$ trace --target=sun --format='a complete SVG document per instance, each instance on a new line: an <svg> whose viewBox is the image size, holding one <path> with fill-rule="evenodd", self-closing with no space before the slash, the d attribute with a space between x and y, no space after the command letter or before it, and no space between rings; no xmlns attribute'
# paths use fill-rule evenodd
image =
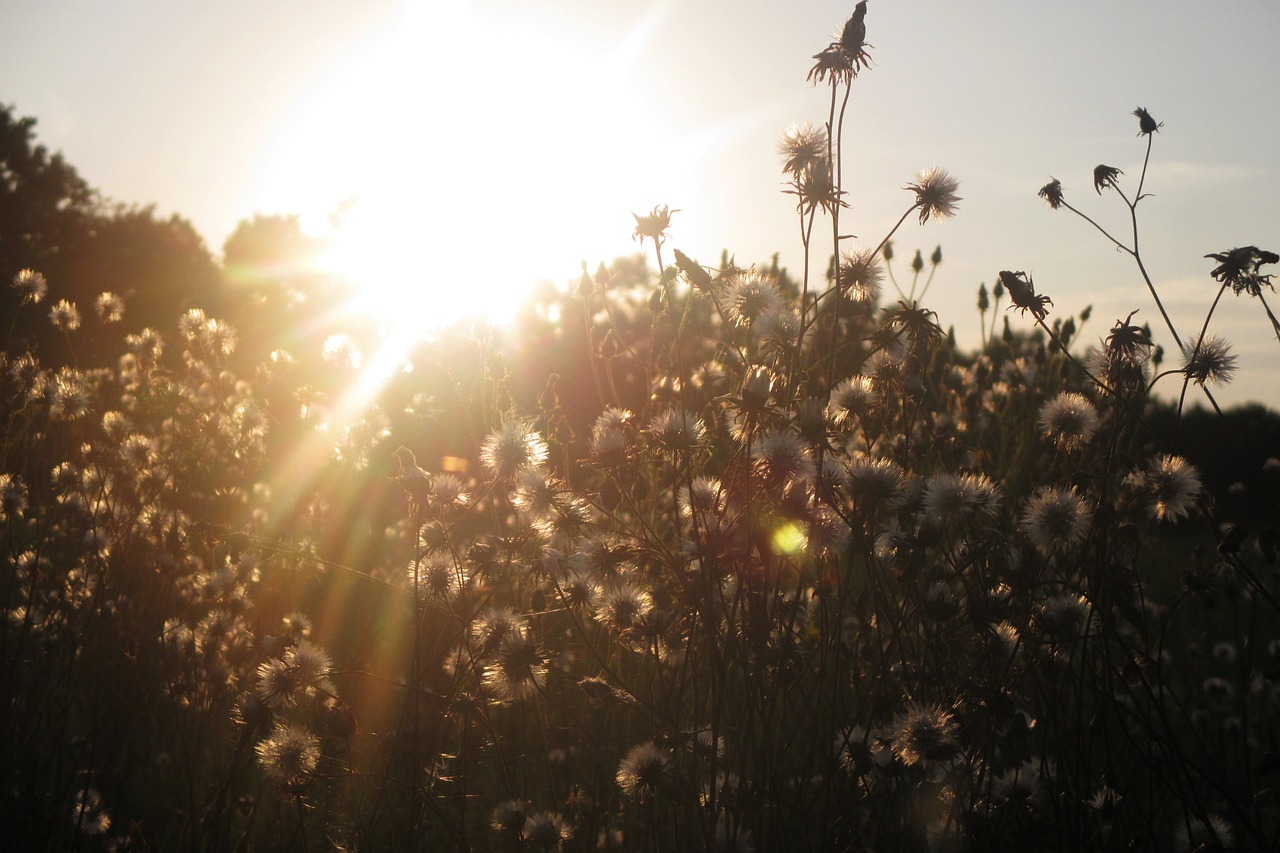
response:
<svg viewBox="0 0 1280 853"><path fill-rule="evenodd" d="M356 286L351 310L375 316L395 337L408 338L470 315L505 322L539 279L563 283L576 277L584 260L593 264L635 251L631 213L662 203L687 209L697 206L702 183L691 155L694 145L676 133L643 69L641 48L656 26L656 18L643 21L622 43L611 43L532 7L487 14L479 5L432 1L405 4L392 24L340 59L285 118L264 174L258 208L301 213L304 228L330 243L324 265Z"/></svg>

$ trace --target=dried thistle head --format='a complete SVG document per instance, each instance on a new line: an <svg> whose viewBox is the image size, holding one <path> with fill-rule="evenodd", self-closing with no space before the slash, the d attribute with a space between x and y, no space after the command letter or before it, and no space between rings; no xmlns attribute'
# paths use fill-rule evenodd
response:
<svg viewBox="0 0 1280 853"><path fill-rule="evenodd" d="M1052 209L1059 209L1064 201L1063 189L1060 180L1052 178L1050 182L1044 185L1037 193L1041 198L1045 199Z"/></svg>
<svg viewBox="0 0 1280 853"><path fill-rule="evenodd" d="M633 232L633 238L643 243L645 239L653 240L656 245L660 245L666 238L666 229L670 226L672 214L679 211L669 209L668 205L654 206L650 214L645 215L633 214L636 221L636 226Z"/></svg>

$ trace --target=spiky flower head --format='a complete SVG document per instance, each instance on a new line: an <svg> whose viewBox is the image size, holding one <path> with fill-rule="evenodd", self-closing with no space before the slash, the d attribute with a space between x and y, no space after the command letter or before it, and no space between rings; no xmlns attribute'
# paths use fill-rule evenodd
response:
<svg viewBox="0 0 1280 853"><path fill-rule="evenodd" d="M1198 340L1194 345L1189 341L1183 346L1183 364L1182 371L1187 378L1202 386L1208 385L1219 386L1228 383L1236 370L1238 358L1231 351L1229 343L1221 336L1211 335Z"/></svg>
<svg viewBox="0 0 1280 853"><path fill-rule="evenodd" d="M785 132L779 145L779 151L785 157L783 170L797 178L812 166L821 165L824 169L827 164L828 139L825 127L806 124L801 125L793 124Z"/></svg>
<svg viewBox="0 0 1280 853"><path fill-rule="evenodd" d="M1072 453L1090 442L1098 430L1099 420L1096 408L1088 398L1076 392L1062 392L1040 408L1038 420L1042 436L1061 450Z"/></svg>
<svg viewBox="0 0 1280 853"><path fill-rule="evenodd" d="M517 701L530 697L545 685L548 670L546 653L537 642L531 629L521 625L506 633L484 674L484 682L501 701Z"/></svg>
<svg viewBox="0 0 1280 853"><path fill-rule="evenodd" d="M74 331L79 328L81 321L80 315L74 303L62 298L51 309L49 315L50 320L55 329L64 332Z"/></svg>
<svg viewBox="0 0 1280 853"><path fill-rule="evenodd" d="M493 431L483 443L480 456L482 465L498 480L511 481L523 471L544 465L548 456L548 447L544 439L528 422L514 420Z"/></svg>
<svg viewBox="0 0 1280 853"><path fill-rule="evenodd" d="M318 765L320 756L319 741L304 727L279 722L268 737L259 743L255 749L259 762L267 774L288 786L302 786Z"/></svg>
<svg viewBox="0 0 1280 853"><path fill-rule="evenodd" d="M849 298L860 303L873 304L878 301L884 276L884 270L878 255L874 250L863 248L856 248L842 253L840 268L840 283L847 291Z"/></svg>
<svg viewBox="0 0 1280 853"><path fill-rule="evenodd" d="M915 183L908 184L904 189L913 191L916 196L915 207L919 209L919 220L922 225L932 216L938 218L948 218L953 215L961 199L957 193L960 182L943 169L935 167L920 172Z"/></svg>
<svg viewBox="0 0 1280 853"><path fill-rule="evenodd" d="M534 850L547 851L559 850L573 837L573 829L559 812L543 810L530 815L524 825L522 834L524 842Z"/></svg>
<svg viewBox="0 0 1280 853"><path fill-rule="evenodd" d="M653 208L649 215L632 214L636 221L636 226L633 232L633 239L642 243L646 239L652 240L657 245L661 245L666 239L666 230L670 226L672 214L680 211L671 209L666 205L661 205Z"/></svg>
<svg viewBox="0 0 1280 853"><path fill-rule="evenodd" d="M620 763L615 778L625 794L642 802L660 793L671 782L672 760L669 751L649 741L632 748Z"/></svg>
<svg viewBox="0 0 1280 853"><path fill-rule="evenodd" d="M941 527L953 526L966 522L990 519L994 517L999 505L999 491L993 482L983 474L966 473L959 475L941 473L931 477L926 485L923 500L925 514L928 520Z"/></svg>
<svg viewBox="0 0 1280 853"><path fill-rule="evenodd" d="M37 304L42 301L47 293L48 287L47 282L43 274L31 269L22 269L14 277L11 283L12 287L20 292L21 303Z"/></svg>
<svg viewBox="0 0 1280 853"><path fill-rule="evenodd" d="M1180 821L1174 832L1174 850L1178 853L1217 853L1234 849L1234 832L1226 821L1219 816L1210 814L1207 821L1192 816Z"/></svg>
<svg viewBox="0 0 1280 853"><path fill-rule="evenodd" d="M827 407L827 414L833 424L839 426L852 416L865 417L872 411L879 401L879 393L876 388L876 384L872 377L862 374L855 374L842 381L832 391Z"/></svg>
<svg viewBox="0 0 1280 853"><path fill-rule="evenodd" d="M1073 487L1052 486L1039 488L1028 501L1021 517L1021 526L1028 538L1042 554L1048 555L1056 551L1070 549L1081 543L1087 535L1092 517L1092 509Z"/></svg>
<svg viewBox="0 0 1280 853"><path fill-rule="evenodd" d="M490 827L496 832L520 838L527 819L529 805L527 801L516 799L511 799L500 802L493 810L490 816Z"/></svg>
<svg viewBox="0 0 1280 853"><path fill-rule="evenodd" d="M1132 472L1126 479L1126 483L1148 499L1148 511L1153 518L1159 521L1177 521L1187 516L1201 492L1201 483L1198 471L1182 457L1165 454L1160 454L1150 462L1145 470Z"/></svg>
<svg viewBox="0 0 1280 853"><path fill-rule="evenodd" d="M119 322L123 317L124 307L124 298L113 292L107 291L100 294L95 301L95 310L100 322L108 324Z"/></svg>
<svg viewBox="0 0 1280 853"><path fill-rule="evenodd" d="M999 281L1009 293L1011 300L1010 309L1016 308L1023 313L1030 311L1037 321L1043 321L1048 314L1047 305L1054 305L1049 296L1036 293L1033 280L1026 272L1003 270L999 272Z"/></svg>
<svg viewBox="0 0 1280 853"><path fill-rule="evenodd" d="M1052 177L1050 182L1041 187L1037 194L1041 197L1045 199L1052 209L1059 209L1064 202L1064 197L1061 181Z"/></svg>
<svg viewBox="0 0 1280 853"><path fill-rule="evenodd" d="M731 322L740 327L749 326L760 320L784 302L776 282L772 276L753 269L737 277L730 282L726 302L727 313Z"/></svg>
<svg viewBox="0 0 1280 853"><path fill-rule="evenodd" d="M912 703L893 723L893 751L895 756L907 766L915 766L934 761L948 760L958 752L958 746L955 740L957 726L952 715L937 705Z"/></svg>

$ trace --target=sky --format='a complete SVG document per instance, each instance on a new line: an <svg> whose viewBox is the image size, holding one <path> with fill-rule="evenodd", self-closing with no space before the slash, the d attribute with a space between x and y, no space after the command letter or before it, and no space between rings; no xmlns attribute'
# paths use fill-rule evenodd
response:
<svg viewBox="0 0 1280 853"><path fill-rule="evenodd" d="M187 217L216 255L238 222L256 213L299 213L307 227L322 232L341 208L349 241L348 266L404 300L405 311L442 316L469 304L511 304L515 289L540 277L562 282L617 256L638 251L632 215L665 203L675 210L669 244L712 266L726 249L742 265L779 259L796 274L804 262L793 202L784 190L777 140L791 123L825 122L830 90L806 83L808 67L853 10L851 2L535 0L274 0L8 0L0 6L0 101L38 120L37 135L109 198ZM920 226L912 219L894 236L899 281L914 250L944 254L924 303L969 347L980 337L975 291L1003 269L1027 270L1061 317L1094 306L1081 338L1096 341L1134 308L1168 350L1173 343L1134 264L1083 221L1035 197L1051 176L1062 180L1068 200L1129 243L1128 211L1114 194L1093 192L1092 168L1101 162L1123 169L1122 187L1133 190L1146 148L1131 112L1141 105L1160 121L1138 215L1144 263L1184 338L1198 333L1216 291L1205 255L1245 244L1280 250L1280 127L1279 4L1272 0L1098 2L870 0L866 26L874 64L855 81L844 125L845 232L874 247L912 201L903 188L921 169L939 165L960 179L962 202L955 218ZM1257 401L1280 409L1280 348L1258 303L1227 293L1208 327L1231 341L1242 365L1235 381L1215 394L1221 403ZM1015 329L1030 321L1010 313Z"/></svg>

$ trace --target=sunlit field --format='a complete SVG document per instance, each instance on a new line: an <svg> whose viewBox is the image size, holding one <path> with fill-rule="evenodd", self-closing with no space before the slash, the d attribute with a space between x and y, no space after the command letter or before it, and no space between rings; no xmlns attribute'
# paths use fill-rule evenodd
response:
<svg viewBox="0 0 1280 853"><path fill-rule="evenodd" d="M838 164L858 155L846 102L875 67L864 1L813 56L808 82L829 96L829 110L779 132L777 170L760 176L794 205L798 268L686 253L677 235L696 208L624 205L650 177L684 168L639 136L581 147L479 132L487 116L472 102L452 105L474 162L511 166L507 203L476 196L454 153L458 135L371 81L461 68L507 96L505 122L597 102L597 121L663 122L619 51L602 53L596 74L534 62L523 79L487 70L439 35L486 24L446 3L351 59L287 122L271 195L301 212L245 219L215 263L183 220L105 206L69 163L38 146L32 122L0 109L0 273L5 277L0 470L0 850L1212 851L1280 849L1280 413L1218 403L1243 361L1214 325L1221 304L1245 304L1280 351L1272 276L1280 255L1253 245L1203 245L1203 306L1193 327L1175 323L1140 242L1171 130L1143 108L1112 117L1128 148L1095 154L1142 162L1142 171L1096 166L1091 185L1048 180L1038 193L1058 225L1133 263L1126 316L1064 311L1016 258L972 295L980 346L962 347L929 307L942 250L918 250L912 230L965 216L963 177L929 163L871 189L898 206L874 233L860 220ZM563 282L536 281L546 262L579 268L508 217L562 220L585 257L632 248ZM400 122L389 151L372 152L355 119L317 145L333 103ZM558 193L556 174L575 169L612 177L590 201ZM508 58L556 48L533 33L491 47ZM317 191L316 170L339 175Z"/></svg>

